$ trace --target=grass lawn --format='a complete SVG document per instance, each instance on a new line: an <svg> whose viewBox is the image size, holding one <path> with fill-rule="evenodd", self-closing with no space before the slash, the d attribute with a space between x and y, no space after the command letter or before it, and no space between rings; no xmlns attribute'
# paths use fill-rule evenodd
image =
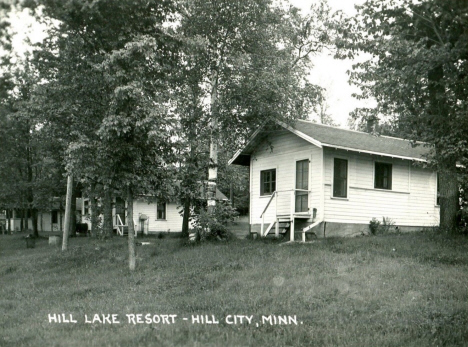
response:
<svg viewBox="0 0 468 347"><path fill-rule="evenodd" d="M44 239L38 240L34 249L27 249L21 235L0 235L0 346L363 346L468 346L468 239L464 237L449 237L425 233L340 239L328 239L306 244L280 245L276 242L240 240L191 246L183 245L179 239L144 239L152 244L137 247L137 272L128 271L126 238L116 237L106 243L83 237L70 239L70 250L64 253ZM49 314L63 314L68 321L71 314L76 323L49 323ZM142 314L140 323L129 323L126 314ZM192 316L209 316L205 324L192 322ZM274 317L285 316L289 324L274 324ZM119 324L110 324L104 315L115 314ZM145 314L150 314L151 325L145 323Z"/></svg>

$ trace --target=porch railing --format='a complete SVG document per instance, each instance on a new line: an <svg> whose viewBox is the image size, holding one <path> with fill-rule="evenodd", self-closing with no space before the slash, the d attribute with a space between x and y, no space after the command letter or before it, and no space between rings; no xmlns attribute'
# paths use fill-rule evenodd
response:
<svg viewBox="0 0 468 347"><path fill-rule="evenodd" d="M128 231L128 225L125 225L122 220L119 214L117 214L116 217L116 222L115 226L117 230L117 234L121 236L123 236L125 231L129 232ZM137 231L135 227L134 230L135 238L137 235ZM124 229L127 228L126 230Z"/></svg>
<svg viewBox="0 0 468 347"><path fill-rule="evenodd" d="M294 215L303 213L308 214L309 212L295 212L296 192L307 192L308 195L310 195L311 191L302 189L291 189L289 190L274 191L271 196L266 205L260 217L262 218L261 225L261 237L265 237L268 233L272 227L276 222L275 235L278 236L279 230L278 226L280 217L284 218L288 218L291 222L291 229L294 228ZM288 212L284 214L278 214L278 202L280 193L288 193L290 200L290 207ZM275 200L274 209L274 219L266 230L264 229L265 221L265 216L269 210L271 204L273 200ZM291 240L294 240L294 234L295 233L291 232ZM310 201L310 196L308 196L308 201Z"/></svg>

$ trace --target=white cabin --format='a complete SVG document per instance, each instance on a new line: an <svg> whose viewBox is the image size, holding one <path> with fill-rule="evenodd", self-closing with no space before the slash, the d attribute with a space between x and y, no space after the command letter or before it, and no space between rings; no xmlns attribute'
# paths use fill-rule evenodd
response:
<svg viewBox="0 0 468 347"><path fill-rule="evenodd" d="M424 156L430 149L421 144L414 146L407 140L342 129L300 120L293 127L280 122L268 123L256 131L244 147L235 154L229 163L250 166L250 216L251 232L265 236L269 233L285 231L289 228L301 233L304 240L306 233L313 233L319 237L342 236L369 232L369 223L374 217L382 222L384 217L400 230L411 230L437 226L439 222L439 207L437 203L437 172L423 168ZM291 241L295 238L293 233L289 232Z"/></svg>
<svg viewBox="0 0 468 347"><path fill-rule="evenodd" d="M182 223L183 219L182 214L183 209L180 203L176 201L160 202L154 199L150 203L146 197L136 197L133 202L133 219L135 235L143 235L165 233L180 233L182 230ZM113 200L112 217L114 230L117 234L122 236L128 232L128 224L127 211L128 205L126 201L118 197ZM82 222L88 224L88 228L91 228L90 206L88 198L83 199L82 216ZM216 199L219 201L228 201L227 197L217 189L216 192Z"/></svg>

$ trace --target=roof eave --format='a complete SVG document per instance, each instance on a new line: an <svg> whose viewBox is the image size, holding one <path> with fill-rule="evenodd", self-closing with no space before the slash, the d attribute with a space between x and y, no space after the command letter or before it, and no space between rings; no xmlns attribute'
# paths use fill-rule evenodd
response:
<svg viewBox="0 0 468 347"><path fill-rule="evenodd" d="M254 142L255 139L264 127L267 121L261 125L252 135L243 147L243 148L237 151L232 158L228 161L228 165L234 164L235 165L240 165L249 166L250 164L250 160L246 158L250 158L250 153L244 153L244 151L250 144ZM322 148L321 142L293 128L285 123L275 119L272 120L287 130L291 132L297 136L314 145L320 148Z"/></svg>
<svg viewBox="0 0 468 347"><path fill-rule="evenodd" d="M393 154L372 151L353 148L335 145L323 143L322 146L326 147L345 150L350 151L375 155L377 155L395 158L407 160L423 162L427 162L427 160L422 158L404 156Z"/></svg>
<svg viewBox="0 0 468 347"><path fill-rule="evenodd" d="M237 158L241 156L241 155L248 156L246 155L250 156L250 154L244 154L243 151L246 148L253 142L256 137L260 132L263 128L266 123L266 122L260 126L251 136L244 146L236 152L232 158L228 161L228 165L234 164L239 165L244 165L246 164L238 163L236 162Z"/></svg>
<svg viewBox="0 0 468 347"><path fill-rule="evenodd" d="M294 134L312 144L313 144L319 148L322 148L322 143L319 141L295 129L285 123L281 122L282 121L275 120L277 123Z"/></svg>

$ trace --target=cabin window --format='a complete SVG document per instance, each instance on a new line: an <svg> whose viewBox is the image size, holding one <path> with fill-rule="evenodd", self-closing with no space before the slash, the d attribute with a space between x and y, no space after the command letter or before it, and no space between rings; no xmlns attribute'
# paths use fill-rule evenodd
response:
<svg viewBox="0 0 468 347"><path fill-rule="evenodd" d="M260 172L261 181L260 188L261 192L260 190L261 195L271 195L276 189L276 169L273 169L269 170L265 170Z"/></svg>
<svg viewBox="0 0 468 347"><path fill-rule="evenodd" d="M347 198L347 188L348 164L348 160L344 159L334 158L334 165L333 188L333 197Z"/></svg>
<svg viewBox="0 0 468 347"><path fill-rule="evenodd" d="M53 210L52 213L51 217L52 221L52 224L57 224L58 222L58 212L57 210Z"/></svg>
<svg viewBox="0 0 468 347"><path fill-rule="evenodd" d="M157 204L157 219L160 220L166 220L166 204L167 203L159 202Z"/></svg>
<svg viewBox="0 0 468 347"><path fill-rule="evenodd" d="M84 215L88 215L89 213L89 200L85 200L84 203Z"/></svg>
<svg viewBox="0 0 468 347"><path fill-rule="evenodd" d="M392 188L392 164L375 162L375 182L374 187L380 189L384 189L391 190Z"/></svg>

